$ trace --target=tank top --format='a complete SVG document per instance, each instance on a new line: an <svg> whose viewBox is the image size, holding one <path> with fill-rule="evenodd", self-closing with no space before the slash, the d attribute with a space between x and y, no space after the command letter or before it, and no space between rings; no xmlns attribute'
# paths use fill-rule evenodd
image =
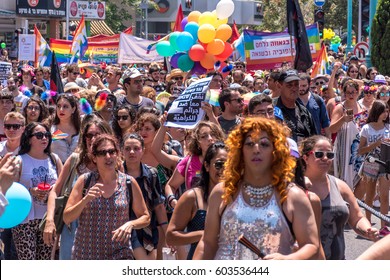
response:
<svg viewBox="0 0 390 280"><path fill-rule="evenodd" d="M195 197L196 208L197 210L193 218L191 219L187 225L187 232L192 232L202 230L204 230L205 224L206 215L207 211L202 209L199 209L198 198L195 190L191 190L195 192L194 193L196 198ZM192 260L193 256L194 253L197 246L198 242L194 243L192 243L187 257L187 260Z"/></svg>
<svg viewBox="0 0 390 280"><path fill-rule="evenodd" d="M331 260L345 260L345 250L344 227L349 217L349 208L347 203L343 199L337 185L336 178L330 175L327 175L330 183L330 190L328 195L325 199L321 200L322 210L321 228L320 229L321 241L325 254L326 259Z"/></svg>
<svg viewBox="0 0 390 280"><path fill-rule="evenodd" d="M72 251L72 259L98 260L133 259L133 255L130 238L126 244L120 242L112 241L112 232L130 220L129 213L130 194L126 184L126 175L118 171L118 183L114 192L109 198L100 197L93 200L88 203L83 210L79 218L79 224L75 236L74 245ZM87 190L93 186L97 181L99 173L93 172L93 175L87 188ZM84 179L86 180L88 174L86 174Z"/></svg>
<svg viewBox="0 0 390 280"><path fill-rule="evenodd" d="M238 237L242 234L266 255L277 252L286 255L291 253L295 240L289 226L284 214L277 200L275 193L271 196L270 201L265 205L261 207L251 206L245 202L241 190L235 200L227 206L221 218L220 231L218 243L218 248L215 258L217 260L253 260L258 259L257 255L238 242Z"/></svg>
<svg viewBox="0 0 390 280"><path fill-rule="evenodd" d="M58 156L52 154L53 163L49 157L46 159L38 159L34 158L27 154L24 154L19 156L22 163L22 167L21 172L20 179L19 183L21 184L29 190L32 188L37 187L39 183L43 183L45 182L50 185L53 185L57 180L57 172L55 162ZM26 219L21 223L26 223L31 220L38 219L42 219L47 210L47 201L40 201L35 198L31 196L32 198L32 206L30 211Z"/></svg>

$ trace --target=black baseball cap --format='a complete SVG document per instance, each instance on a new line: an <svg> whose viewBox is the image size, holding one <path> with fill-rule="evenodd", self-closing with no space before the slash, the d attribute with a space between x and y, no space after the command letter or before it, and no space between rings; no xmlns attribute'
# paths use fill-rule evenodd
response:
<svg viewBox="0 0 390 280"><path fill-rule="evenodd" d="M300 79L296 70L292 69L290 70L288 70L281 72L279 80L279 82L284 82L299 81Z"/></svg>

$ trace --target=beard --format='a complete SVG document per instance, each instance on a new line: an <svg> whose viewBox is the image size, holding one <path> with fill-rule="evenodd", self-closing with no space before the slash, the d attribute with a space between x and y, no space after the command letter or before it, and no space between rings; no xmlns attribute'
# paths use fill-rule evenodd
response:
<svg viewBox="0 0 390 280"><path fill-rule="evenodd" d="M12 92L16 89L16 86L8 86L8 90Z"/></svg>
<svg viewBox="0 0 390 280"><path fill-rule="evenodd" d="M308 89L303 92L301 91L299 91L299 95L305 95L309 93L310 89L309 87Z"/></svg>

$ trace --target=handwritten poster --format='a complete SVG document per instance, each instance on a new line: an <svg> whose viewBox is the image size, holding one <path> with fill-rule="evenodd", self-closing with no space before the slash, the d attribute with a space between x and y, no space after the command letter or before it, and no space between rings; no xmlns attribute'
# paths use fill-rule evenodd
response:
<svg viewBox="0 0 390 280"><path fill-rule="evenodd" d="M0 82L3 86L7 86L7 79L9 76L11 72L12 64L8 62L0 61Z"/></svg>
<svg viewBox="0 0 390 280"><path fill-rule="evenodd" d="M202 102L208 98L207 94L209 85L211 81L212 77L208 77L210 78L205 78L193 83L173 102L171 107L168 112L166 126L173 127L178 127L190 129L194 128L203 118L205 113L201 108Z"/></svg>

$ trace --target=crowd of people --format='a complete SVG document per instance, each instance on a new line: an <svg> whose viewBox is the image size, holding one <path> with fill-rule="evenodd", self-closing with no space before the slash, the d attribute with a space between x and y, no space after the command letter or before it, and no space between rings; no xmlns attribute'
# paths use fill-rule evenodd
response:
<svg viewBox="0 0 390 280"><path fill-rule="evenodd" d="M155 260L166 258L168 253L179 259L345 259L344 229L347 224L359 235L388 247L390 229L384 220L378 228L372 226L370 211L363 213L358 205L358 199L388 216L390 179L385 166L367 159L372 157L386 161L390 153L389 113L390 97L390 78L383 75L374 67L368 68L349 53L345 58L330 52L333 60L331 74L311 76L284 66L280 69L247 71L245 62L234 62L231 72L223 73L219 68L199 76L174 69L168 72L158 62L148 65L124 67L109 65L103 69L98 64L93 74L75 64L63 65L61 74L64 91L54 95L50 90L50 68L15 64L0 93L0 156L0 183L4 194L14 180L29 190L32 200L31 211L21 224L1 232L4 259L38 260L57 259L122 259ZM219 90L218 107L202 102L205 118L192 129L166 126L167 112L176 98L190 85L203 77L211 77L210 89ZM66 192L69 196L63 215L64 226L58 229L54 220L56 199ZM375 244L361 258L390 258L390 252ZM243 237L259 250L258 254L240 242ZM2 207L7 204L1 194Z"/></svg>

